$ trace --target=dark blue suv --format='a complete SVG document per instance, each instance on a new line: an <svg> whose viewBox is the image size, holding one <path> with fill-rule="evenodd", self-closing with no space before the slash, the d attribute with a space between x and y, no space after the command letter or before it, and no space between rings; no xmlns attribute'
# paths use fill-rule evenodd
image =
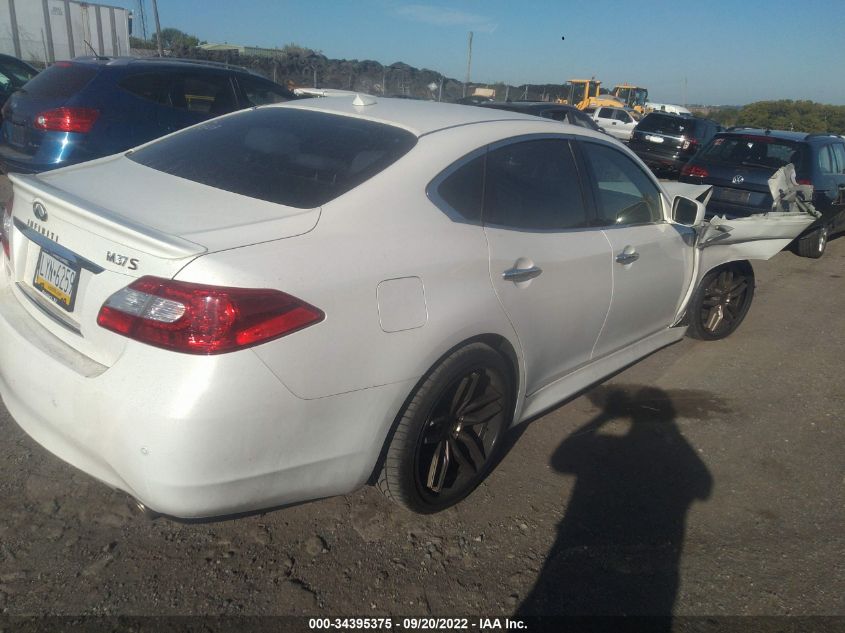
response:
<svg viewBox="0 0 845 633"><path fill-rule="evenodd" d="M219 63L153 58L123 58L83 57L53 64L11 95L2 110L2 127L0 131L0 171L30 173L52 169L120 152L163 135L216 116L247 107L296 99L292 91L243 69Z"/></svg>
<svg viewBox="0 0 845 633"><path fill-rule="evenodd" d="M682 182L714 185L712 196L707 208L708 215L717 214L732 218L770 211L773 200L768 187L768 180L777 169L789 163L794 165L799 183L814 186L813 204L822 215L795 242L796 252L803 257L819 258L824 253L829 235L845 230L845 138L831 134L815 134L751 128L733 128L716 136L683 167L680 178Z"/></svg>

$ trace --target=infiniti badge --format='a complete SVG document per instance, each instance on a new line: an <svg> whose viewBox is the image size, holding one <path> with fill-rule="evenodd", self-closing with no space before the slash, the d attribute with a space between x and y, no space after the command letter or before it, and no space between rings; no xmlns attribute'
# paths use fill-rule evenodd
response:
<svg viewBox="0 0 845 633"><path fill-rule="evenodd" d="M741 175L735 175L732 179L732 183L735 184L740 184L744 182L744 177Z"/></svg>
<svg viewBox="0 0 845 633"><path fill-rule="evenodd" d="M33 212L37 219L43 222L48 219L48 214L46 209L41 202L34 202L33 205Z"/></svg>

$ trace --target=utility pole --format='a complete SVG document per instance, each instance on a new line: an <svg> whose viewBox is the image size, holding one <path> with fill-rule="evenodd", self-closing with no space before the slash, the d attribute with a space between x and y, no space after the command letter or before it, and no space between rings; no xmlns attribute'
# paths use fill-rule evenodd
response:
<svg viewBox="0 0 845 633"><path fill-rule="evenodd" d="M466 79L464 84L462 97L466 97L467 89L471 79L471 67L472 47L473 33L471 30L468 35L468 45L467 68Z"/></svg>
<svg viewBox="0 0 845 633"><path fill-rule="evenodd" d="M152 4L156 26L157 41L159 57L163 57L163 48L161 36L161 30L157 5L157 0L152 0Z"/></svg>
<svg viewBox="0 0 845 633"><path fill-rule="evenodd" d="M144 5L144 0L138 0L138 8L140 19L142 31L143 39L147 41L147 30L146 17Z"/></svg>
<svg viewBox="0 0 845 633"><path fill-rule="evenodd" d="M687 78L685 75L684 79L683 90L683 104L685 108L687 105Z"/></svg>

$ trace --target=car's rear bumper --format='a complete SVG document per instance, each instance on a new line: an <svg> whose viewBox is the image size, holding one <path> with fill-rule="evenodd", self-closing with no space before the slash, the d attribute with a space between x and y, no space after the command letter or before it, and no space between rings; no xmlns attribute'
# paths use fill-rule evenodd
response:
<svg viewBox="0 0 845 633"><path fill-rule="evenodd" d="M3 274L0 289L0 395L15 420L33 439L63 460L115 488L122 489L155 511L179 517L220 516L349 492L369 479L392 420L413 385L400 383L307 401L292 395L251 350L213 356L196 356L170 353L133 342L112 367L102 366L74 351L29 317Z"/></svg>

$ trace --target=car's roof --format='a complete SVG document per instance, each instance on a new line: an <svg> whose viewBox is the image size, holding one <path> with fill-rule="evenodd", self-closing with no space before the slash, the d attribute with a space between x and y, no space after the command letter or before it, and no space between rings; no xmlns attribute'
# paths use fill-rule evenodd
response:
<svg viewBox="0 0 845 633"><path fill-rule="evenodd" d="M783 140L798 141L806 141L821 140L833 138L837 138L835 134L797 132L793 131L779 130L745 127L735 127L722 132L721 135L746 135L767 136Z"/></svg>
<svg viewBox="0 0 845 633"><path fill-rule="evenodd" d="M334 97L307 99L289 102L267 107L286 107L308 109L343 115L352 116L401 127L419 136L447 128L493 121L528 121L542 125L547 124L551 130L560 132L561 122L541 119L532 115L493 108L425 101L376 97L366 95L357 97ZM369 105L354 105L358 99ZM572 128L581 131L586 128Z"/></svg>
<svg viewBox="0 0 845 633"><path fill-rule="evenodd" d="M479 107L492 108L501 108L535 110L533 109L552 110L565 110L569 111L578 109L570 105L539 101L513 101L497 102L496 101L479 104Z"/></svg>
<svg viewBox="0 0 845 633"><path fill-rule="evenodd" d="M260 76L248 69L240 66L205 60L199 60L176 58L140 57L118 56L113 57L103 56L81 56L73 58L72 62L81 64L112 67L145 66L158 68L165 67L190 68L195 69L199 68L204 69L232 72L237 72Z"/></svg>

